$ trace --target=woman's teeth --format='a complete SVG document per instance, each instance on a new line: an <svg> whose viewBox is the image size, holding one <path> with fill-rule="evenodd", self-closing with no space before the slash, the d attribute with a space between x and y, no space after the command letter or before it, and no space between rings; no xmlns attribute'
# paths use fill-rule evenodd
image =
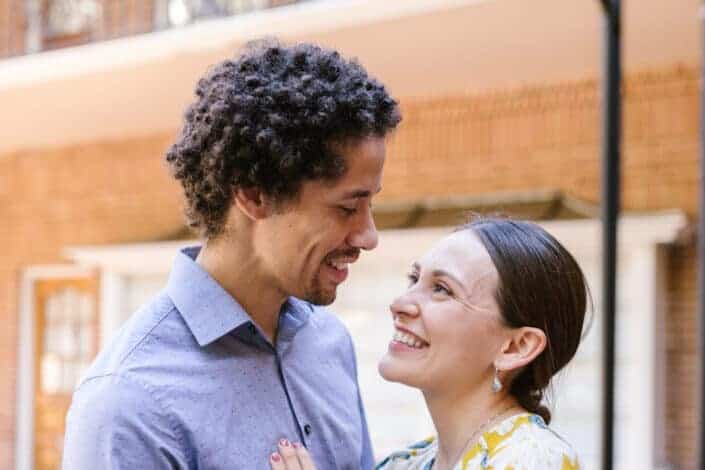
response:
<svg viewBox="0 0 705 470"><path fill-rule="evenodd" d="M419 348L425 347L425 343L415 338L411 335L397 330L394 335L393 339L398 342L402 343L410 347L415 348Z"/></svg>

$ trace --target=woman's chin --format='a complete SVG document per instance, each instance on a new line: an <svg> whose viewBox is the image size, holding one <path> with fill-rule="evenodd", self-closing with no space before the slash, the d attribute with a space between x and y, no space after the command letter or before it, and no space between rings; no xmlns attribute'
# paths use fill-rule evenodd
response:
<svg viewBox="0 0 705 470"><path fill-rule="evenodd" d="M412 375L410 374L405 365L399 363L399 359L392 357L388 354L387 354L381 358L378 364L378 371L381 377L387 381L400 383L414 387L415 386Z"/></svg>

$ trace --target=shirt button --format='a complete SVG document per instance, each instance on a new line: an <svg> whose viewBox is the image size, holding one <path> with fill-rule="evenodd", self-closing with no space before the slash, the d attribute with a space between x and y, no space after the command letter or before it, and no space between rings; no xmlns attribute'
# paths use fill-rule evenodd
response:
<svg viewBox="0 0 705 470"><path fill-rule="evenodd" d="M310 435L312 431L312 428L310 424L306 424L304 427L304 431L306 435Z"/></svg>
<svg viewBox="0 0 705 470"><path fill-rule="evenodd" d="M255 335L257 331L255 325L251 323L248 326L248 328L249 332L253 335Z"/></svg>

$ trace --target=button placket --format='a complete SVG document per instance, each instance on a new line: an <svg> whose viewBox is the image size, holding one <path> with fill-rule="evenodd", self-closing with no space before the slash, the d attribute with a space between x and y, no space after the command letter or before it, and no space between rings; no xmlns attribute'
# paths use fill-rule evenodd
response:
<svg viewBox="0 0 705 470"><path fill-rule="evenodd" d="M308 434L301 425L301 421L298 416L288 386L284 371L283 362L281 354L278 347L274 351L277 366L280 378L290 410L296 424L300 441L304 446L308 446L309 444L306 439Z"/></svg>

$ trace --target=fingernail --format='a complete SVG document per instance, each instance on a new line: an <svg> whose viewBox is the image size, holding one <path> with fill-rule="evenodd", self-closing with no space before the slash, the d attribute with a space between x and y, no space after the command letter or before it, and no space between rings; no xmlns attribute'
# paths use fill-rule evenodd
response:
<svg viewBox="0 0 705 470"><path fill-rule="evenodd" d="M272 454L270 458L272 462L277 462L281 461L281 456L277 453L276 452Z"/></svg>
<svg viewBox="0 0 705 470"><path fill-rule="evenodd" d="M300 449L302 447L300 443L296 442L295 442L292 444L295 449Z"/></svg>
<svg viewBox="0 0 705 470"><path fill-rule="evenodd" d="M289 447L290 445L289 441L286 439L281 439L279 442L279 444L283 447Z"/></svg>

